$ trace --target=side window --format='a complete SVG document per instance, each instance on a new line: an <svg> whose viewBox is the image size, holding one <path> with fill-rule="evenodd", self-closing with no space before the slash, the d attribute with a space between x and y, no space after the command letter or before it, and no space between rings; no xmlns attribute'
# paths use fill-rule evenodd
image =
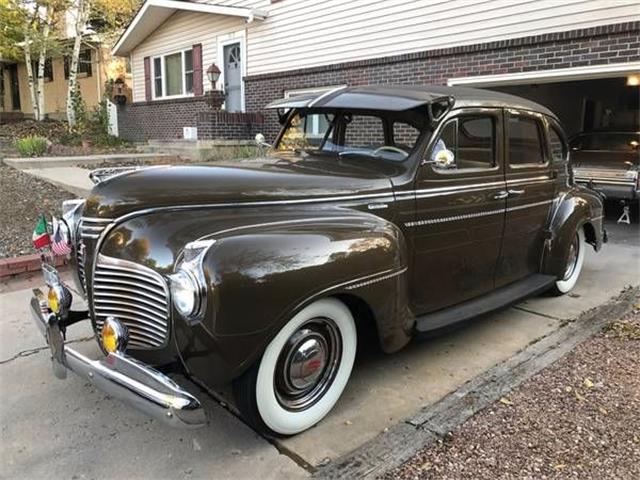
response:
<svg viewBox="0 0 640 480"><path fill-rule="evenodd" d="M495 166L496 144L496 131L495 118L491 116L464 116L449 121L444 127L432 151L430 159L433 163L434 169L439 171L446 170L481 169L488 169ZM451 161L447 163L441 162L442 151L446 152Z"/></svg>
<svg viewBox="0 0 640 480"><path fill-rule="evenodd" d="M567 152L567 148L560 135L555 128L550 126L549 131L549 137L551 157L553 163L558 163L564 161L566 158Z"/></svg>
<svg viewBox="0 0 640 480"><path fill-rule="evenodd" d="M509 162L511 166L535 166L545 164L544 146L541 123L535 118L517 115L509 115L508 120L508 148Z"/></svg>

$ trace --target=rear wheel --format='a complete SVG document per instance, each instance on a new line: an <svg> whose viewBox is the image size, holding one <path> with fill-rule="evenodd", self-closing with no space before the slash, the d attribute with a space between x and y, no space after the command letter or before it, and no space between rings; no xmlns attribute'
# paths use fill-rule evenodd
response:
<svg viewBox="0 0 640 480"><path fill-rule="evenodd" d="M557 295L562 295L567 293L572 290L577 282L583 266L586 245L584 231L580 228L575 234L573 239L570 245L562 278L556 281L552 292Z"/></svg>
<svg viewBox="0 0 640 480"><path fill-rule="evenodd" d="M306 307L291 319L268 345L260 360L244 374L234 382L234 395L239 408L247 420L257 428L268 433L283 435L291 435L304 431L319 422L333 407L345 388L353 366L357 345L357 337L354 319L347 307L337 299L327 298L318 301Z"/></svg>

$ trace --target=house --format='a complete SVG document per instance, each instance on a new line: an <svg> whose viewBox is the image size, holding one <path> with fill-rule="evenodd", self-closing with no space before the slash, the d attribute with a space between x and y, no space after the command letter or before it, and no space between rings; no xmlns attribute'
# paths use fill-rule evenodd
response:
<svg viewBox="0 0 640 480"><path fill-rule="evenodd" d="M101 101L110 69L113 69L111 51L109 47L98 42L88 40L84 42L80 53L78 67L78 84L81 96L89 112ZM4 121L33 117L33 109L29 90L27 69L25 62L7 61L0 61L0 120ZM44 113L47 118L62 120L66 119L66 107L69 71L69 56L62 55L46 59L44 73ZM37 69L37 59L33 59L34 76Z"/></svg>
<svg viewBox="0 0 640 480"><path fill-rule="evenodd" d="M263 112L263 107L272 100L311 91L321 92L338 86L385 83L466 85L501 90L532 98L556 111L571 133L601 127L635 128L638 120L638 81L640 73L640 3L636 0L528 0L352 0L221 0L199 1L147 0L114 47L114 54L130 58L133 78L133 101L119 111L118 120L122 134L132 140L191 138L250 138L258 129L273 139L278 127L274 113ZM220 78L212 85L206 72L220 72Z"/></svg>

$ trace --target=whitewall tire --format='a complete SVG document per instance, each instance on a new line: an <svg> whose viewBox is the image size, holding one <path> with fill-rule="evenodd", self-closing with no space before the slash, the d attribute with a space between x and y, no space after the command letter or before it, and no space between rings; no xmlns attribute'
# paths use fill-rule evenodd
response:
<svg viewBox="0 0 640 480"><path fill-rule="evenodd" d="M323 419L337 402L345 388L352 370L357 347L357 332L353 317L347 306L335 298L326 298L317 301L301 310L283 327L268 345L259 361L234 383L234 392L238 406L245 417L255 426L267 432L282 435L293 435L308 429Z"/></svg>
<svg viewBox="0 0 640 480"><path fill-rule="evenodd" d="M573 289L579 278L584 262L586 246L584 231L580 228L576 233L568 249L566 264L564 269L562 278L556 280L554 288L554 293L558 295L562 295L567 293Z"/></svg>

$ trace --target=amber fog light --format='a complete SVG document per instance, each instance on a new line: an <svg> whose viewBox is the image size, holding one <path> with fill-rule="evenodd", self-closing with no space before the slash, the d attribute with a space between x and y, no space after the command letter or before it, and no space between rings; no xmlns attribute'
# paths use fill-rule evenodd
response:
<svg viewBox="0 0 640 480"><path fill-rule="evenodd" d="M72 302L72 296L69 290L63 285L57 284L49 287L47 298L48 302L48 306L51 311L57 314L62 315L66 314Z"/></svg>
<svg viewBox="0 0 640 480"><path fill-rule="evenodd" d="M103 325L101 335L101 342L103 347L106 352L111 353L119 352L120 353L124 352L128 344L129 336L127 327L114 317L107 317Z"/></svg>

